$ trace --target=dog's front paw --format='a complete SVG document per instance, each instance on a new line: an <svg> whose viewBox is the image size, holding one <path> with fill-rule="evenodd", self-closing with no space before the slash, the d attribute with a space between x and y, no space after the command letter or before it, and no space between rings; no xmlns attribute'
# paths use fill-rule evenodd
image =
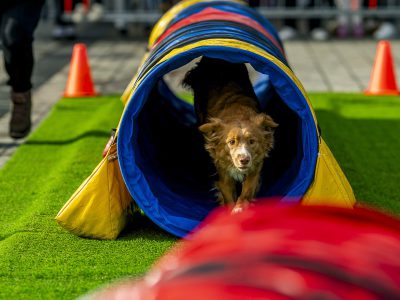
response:
<svg viewBox="0 0 400 300"><path fill-rule="evenodd" d="M254 206L254 204L252 202L248 201L243 201L236 203L232 209L231 212L232 216L234 214L240 213L249 208Z"/></svg>
<svg viewBox="0 0 400 300"><path fill-rule="evenodd" d="M223 196L221 192L218 191L216 194L217 200L216 200L219 205L221 206L225 205L225 201Z"/></svg>
<svg viewBox="0 0 400 300"><path fill-rule="evenodd" d="M232 215L240 213L244 211L244 208L241 206L235 205L232 210L231 213Z"/></svg>
<svg viewBox="0 0 400 300"><path fill-rule="evenodd" d="M234 214L235 214L243 212L243 211L249 207L249 203L237 203L233 208L231 211L232 216Z"/></svg>

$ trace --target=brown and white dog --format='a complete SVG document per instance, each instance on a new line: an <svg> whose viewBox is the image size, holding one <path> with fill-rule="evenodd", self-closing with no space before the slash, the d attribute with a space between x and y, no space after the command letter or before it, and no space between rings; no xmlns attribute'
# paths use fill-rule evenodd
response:
<svg viewBox="0 0 400 300"><path fill-rule="evenodd" d="M183 85L192 89L194 94L194 105L199 124L199 129L205 137L205 147L212 158L216 167L219 179L216 183L219 193L218 199L221 205L233 205L233 213L240 212L250 204L259 188L260 174L264 160L268 155L274 144L274 128L278 126L270 116L260 112L258 101L254 92L245 64L228 62L223 60L203 57L195 68L188 72L183 81ZM237 183L241 183L241 189L237 187Z"/></svg>

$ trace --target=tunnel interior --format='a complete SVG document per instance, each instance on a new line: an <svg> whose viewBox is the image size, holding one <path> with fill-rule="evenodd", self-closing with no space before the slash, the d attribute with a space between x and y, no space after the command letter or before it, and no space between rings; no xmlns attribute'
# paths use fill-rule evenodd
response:
<svg viewBox="0 0 400 300"><path fill-rule="evenodd" d="M190 96L177 93L166 80L167 74L189 63L193 58L186 57L182 63L170 64L161 71L149 74L145 85L137 90L140 97L132 98L122 120L118 149L122 173L126 184L133 197L146 214L162 227L177 235L181 235L197 226L217 204L214 183L217 179L216 170L210 157L204 148L204 140L198 129L196 118ZM305 102L298 106L292 104L298 102L298 93L289 100L287 95L291 95L284 81L291 81L286 78L276 78L275 70L260 68L266 64L254 63L238 58L233 61L239 60L248 63L257 71L258 75L253 86L263 112L269 114L279 125L274 134L275 140L274 148L264 163L261 179L261 185L257 197L283 196L297 197L301 195L301 189L306 190L310 182L302 182L308 176L312 177L314 166L304 167L304 160L311 160L305 156L314 151L304 151L308 146L303 132L311 127L303 125L311 119L303 117ZM304 172L308 172L307 176L303 176Z"/></svg>

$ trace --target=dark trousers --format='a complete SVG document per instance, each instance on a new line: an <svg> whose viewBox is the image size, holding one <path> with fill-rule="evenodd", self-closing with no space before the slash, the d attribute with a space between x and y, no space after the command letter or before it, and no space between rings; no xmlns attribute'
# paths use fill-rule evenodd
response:
<svg viewBox="0 0 400 300"><path fill-rule="evenodd" d="M67 25L72 25L73 23L72 21L66 20L63 19L64 9L64 0L53 0L53 2L55 6L55 24L62 26ZM103 0L93 0L90 2L91 4L95 3L102 4ZM73 7L78 3L82 2L81 1L75 0L72 1Z"/></svg>
<svg viewBox="0 0 400 300"><path fill-rule="evenodd" d="M33 47L33 39L34 32L38 24L44 0L25 0L7 1L2 0L0 7L0 35L4 58L4 65L9 77L8 83L12 88L14 92L24 92L29 91L32 87L31 78L34 64Z"/></svg>
<svg viewBox="0 0 400 300"><path fill-rule="evenodd" d="M312 30L321 26L321 19L319 18L310 18L309 21L309 29ZM285 20L285 25L289 26L293 28L296 28L296 19L289 18ZM286 7L288 7L292 8L296 7L296 0L286 0ZM315 0L311 0L306 7L306 8L311 9L315 6ZM328 0L323 3L326 5L333 6L333 0Z"/></svg>

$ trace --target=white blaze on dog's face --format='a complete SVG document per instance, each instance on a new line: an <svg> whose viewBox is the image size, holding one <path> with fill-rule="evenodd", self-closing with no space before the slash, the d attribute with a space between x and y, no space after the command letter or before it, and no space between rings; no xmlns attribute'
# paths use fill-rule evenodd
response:
<svg viewBox="0 0 400 300"><path fill-rule="evenodd" d="M243 172L247 171L252 166L253 160L254 151L256 140L248 128L235 127L230 130L227 135L226 142L228 146L230 155L233 163L235 167L239 170Z"/></svg>
<svg viewBox="0 0 400 300"><path fill-rule="evenodd" d="M232 176L241 181L250 169L258 169L262 164L265 157L267 157L273 146L274 140L273 136L274 128L278 126L268 115L261 113L249 120L234 122L228 122L224 123L221 119L215 118L211 118L209 123L205 123L198 128L204 135L206 140L205 147L210 154L219 169L229 170Z"/></svg>

